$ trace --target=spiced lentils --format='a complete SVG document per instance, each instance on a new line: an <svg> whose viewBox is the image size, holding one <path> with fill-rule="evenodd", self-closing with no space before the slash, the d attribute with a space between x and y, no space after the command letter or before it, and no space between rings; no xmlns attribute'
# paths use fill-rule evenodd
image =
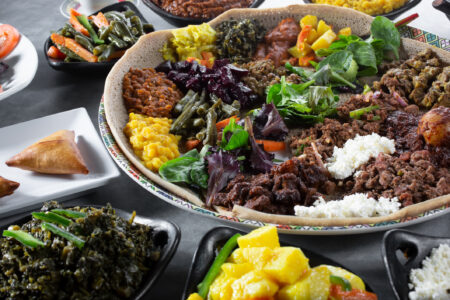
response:
<svg viewBox="0 0 450 300"><path fill-rule="evenodd" d="M158 118L171 117L171 111L175 104L182 98L183 94L172 81L168 79L164 73L157 72L152 68L148 68L140 69L130 68L130 71L124 76L123 83L123 99L124 97L126 107L129 113L136 113Z"/></svg>

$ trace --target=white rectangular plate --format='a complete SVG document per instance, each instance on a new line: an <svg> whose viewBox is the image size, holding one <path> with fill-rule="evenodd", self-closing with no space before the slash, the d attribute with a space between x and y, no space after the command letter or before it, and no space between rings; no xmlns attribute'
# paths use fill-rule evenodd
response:
<svg viewBox="0 0 450 300"><path fill-rule="evenodd" d="M107 183L113 178L118 177L120 174L101 141L85 108L78 108L72 110L17 124L0 129L0 176L20 183L19 188L11 195L0 198L0 216L10 215L31 206L37 205L52 199L68 200L69 196L86 190L98 187ZM54 175L42 174L6 166L5 161L37 141L59 130L65 129L75 131L75 140L89 170L89 174L85 175L80 174L72 175Z"/></svg>

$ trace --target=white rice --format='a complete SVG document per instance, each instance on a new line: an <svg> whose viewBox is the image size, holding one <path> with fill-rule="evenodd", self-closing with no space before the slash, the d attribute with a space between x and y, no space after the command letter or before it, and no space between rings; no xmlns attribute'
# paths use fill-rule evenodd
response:
<svg viewBox="0 0 450 300"><path fill-rule="evenodd" d="M370 158L377 157L379 153L384 153L391 154L395 152L395 141L379 135L373 132L371 135L361 136L357 135L354 139L347 140L342 149L335 146L332 157L329 158L326 167L332 176L337 179L344 179L352 175L358 167L368 162Z"/></svg>
<svg viewBox="0 0 450 300"><path fill-rule="evenodd" d="M323 198L319 198L311 207L300 206L298 205L294 207L295 215L301 217L324 218L340 218L363 217L368 217L385 216L398 211L401 205L397 197L391 199L382 197L377 200L373 198L368 197L367 194L359 193L346 196L341 200L334 200L326 202Z"/></svg>
<svg viewBox="0 0 450 300"><path fill-rule="evenodd" d="M431 250L431 255L422 261L422 268L412 269L409 276L410 280L409 289L414 290L409 293L409 298L412 300L423 300L427 299L440 300L450 300L450 247L446 244L442 244L438 247Z"/></svg>

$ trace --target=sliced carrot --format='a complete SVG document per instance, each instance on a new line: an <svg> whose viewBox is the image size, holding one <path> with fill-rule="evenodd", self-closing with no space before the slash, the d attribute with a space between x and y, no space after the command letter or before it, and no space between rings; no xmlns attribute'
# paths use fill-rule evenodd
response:
<svg viewBox="0 0 450 300"><path fill-rule="evenodd" d="M57 47L53 46L49 47L49 48L47 52L48 57L50 57L56 59L63 59L67 56L65 54L60 51Z"/></svg>
<svg viewBox="0 0 450 300"><path fill-rule="evenodd" d="M305 25L298 36L297 43L297 45L300 45L300 43L303 43L307 38L312 29L312 25Z"/></svg>
<svg viewBox="0 0 450 300"><path fill-rule="evenodd" d="M232 116L232 117L225 119L217 123L216 124L217 131L219 131L226 127L229 123L232 120L230 119L235 119L236 122L240 120L240 118L236 116Z"/></svg>
<svg viewBox="0 0 450 300"><path fill-rule="evenodd" d="M83 34L84 35L89 37L90 36L88 31L87 30L78 20L75 15L71 15L70 19L69 20L70 24L74 27L75 30Z"/></svg>
<svg viewBox="0 0 450 300"><path fill-rule="evenodd" d="M262 140L256 140L256 143L264 145L263 146L265 151L269 152L273 152L280 151L284 150L286 145L284 141L280 141Z"/></svg>
<svg viewBox="0 0 450 300"><path fill-rule="evenodd" d="M98 58L98 57L94 55L87 50L73 39L69 38L65 38L65 47L72 51L79 56L89 62L97 62Z"/></svg>
<svg viewBox="0 0 450 300"><path fill-rule="evenodd" d="M74 9L72 7L70 10L70 16L72 16L72 15L76 17L76 16L80 16L83 15Z"/></svg>
<svg viewBox="0 0 450 300"><path fill-rule="evenodd" d="M53 43L58 45L65 46L65 37L56 33L52 33L50 37Z"/></svg>
<svg viewBox="0 0 450 300"><path fill-rule="evenodd" d="M299 62L298 65L302 67L306 67L310 66L310 61L314 61L315 59L315 54L310 54L310 55L299 58Z"/></svg>
<svg viewBox="0 0 450 300"><path fill-rule="evenodd" d="M18 43L20 39L20 34L17 30L17 29L10 25L6 24L0 24L0 59L6 56L11 52L12 52Z"/></svg>
<svg viewBox="0 0 450 300"><path fill-rule="evenodd" d="M197 148L201 141L196 139L194 140L187 140L185 144L186 150L189 151L195 148Z"/></svg>
<svg viewBox="0 0 450 300"><path fill-rule="evenodd" d="M106 18L102 12L100 12L92 18L94 23L98 28L107 27L109 26L109 22Z"/></svg>

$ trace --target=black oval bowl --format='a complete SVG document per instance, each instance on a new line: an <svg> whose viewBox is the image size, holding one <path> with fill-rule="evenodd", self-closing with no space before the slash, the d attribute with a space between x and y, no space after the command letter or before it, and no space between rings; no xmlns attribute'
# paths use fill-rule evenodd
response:
<svg viewBox="0 0 450 300"><path fill-rule="evenodd" d="M206 19L196 18L182 17L174 15L166 11L157 5L151 0L143 0L143 3L146 5L157 14L163 18L169 23L178 27L183 27L192 24L200 24L211 20L214 18ZM260 6L265 0L255 0L248 8L256 8Z"/></svg>
<svg viewBox="0 0 450 300"><path fill-rule="evenodd" d="M53 44L49 36L45 41L44 48L44 55L47 60L49 66L56 70L72 72L79 72L83 73L88 72L96 72L94 73L106 72L110 70L118 59L113 60L105 62L89 63L91 62L66 62L48 57L47 52L48 50ZM94 14L100 12L104 13L110 11L117 11L121 12L129 9L135 12L136 15L141 19L143 23L147 23L146 19L143 16L136 6L132 3L128 1L123 1L105 7L93 13Z"/></svg>
<svg viewBox="0 0 450 300"><path fill-rule="evenodd" d="M201 240L195 253L181 300L186 300L191 293L197 292L197 285L202 281L210 267L218 252L219 247L224 245L225 242L236 233L245 234L249 233L230 227L217 227L210 230ZM331 265L344 268L351 272L351 270L332 260L302 247L300 247L303 252L308 259L311 267L314 267L323 264ZM367 290L373 292L373 290L364 278L361 277L365 284ZM298 247L283 242L280 238L280 244L283 246L289 246Z"/></svg>
<svg viewBox="0 0 450 300"><path fill-rule="evenodd" d="M137 293L132 299L138 300L140 299L144 299L147 294L165 269L172 258L179 244L181 232L178 226L168 221L155 219L151 219L146 217L136 216L134 222L150 226L153 230L153 238L156 245L161 247L161 255L158 261L154 263L149 273L145 276ZM7 229L9 225L21 225L31 220L30 212L26 217L19 217L14 221L7 225L1 226L0 229L2 231ZM115 209L116 215L117 215L125 219L130 219L131 213L119 209ZM92 207L99 208L103 206L95 205L84 205L80 207Z"/></svg>
<svg viewBox="0 0 450 300"><path fill-rule="evenodd" d="M390 19L393 19L402 13L416 6L422 0L410 0L401 7L397 9L385 14L375 15L373 16L382 16L386 17ZM314 3L310 0L302 0L306 3L308 4L312 4Z"/></svg>
<svg viewBox="0 0 450 300"><path fill-rule="evenodd" d="M440 237L435 237L418 234L403 230L392 230L385 233L382 242L382 255L391 287L395 295L397 300L407 300L409 291L408 282L409 284L409 276L411 269L422 267L422 262L426 257L430 255L432 249L437 247L441 244L446 244L450 245L450 238ZM406 253L408 258L402 256Z"/></svg>

